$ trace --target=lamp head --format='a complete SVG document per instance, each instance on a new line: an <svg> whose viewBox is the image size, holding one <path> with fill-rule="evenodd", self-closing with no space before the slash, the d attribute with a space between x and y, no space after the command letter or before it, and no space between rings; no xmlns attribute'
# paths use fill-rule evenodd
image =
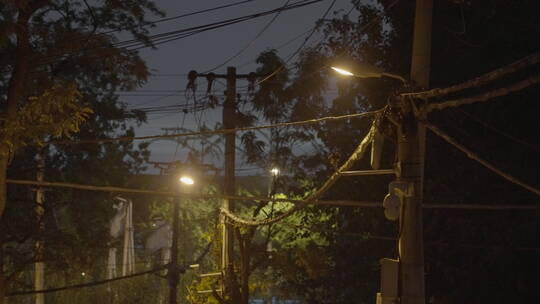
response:
<svg viewBox="0 0 540 304"><path fill-rule="evenodd" d="M179 178L179 180L182 184L189 185L193 185L195 183L192 177L191 176L183 175Z"/></svg>
<svg viewBox="0 0 540 304"><path fill-rule="evenodd" d="M201 183L201 178L200 169L196 166L191 164L187 164L179 163L176 167L174 175L173 180L171 180L173 189L180 190L184 192L191 192L195 186Z"/></svg>
<svg viewBox="0 0 540 304"><path fill-rule="evenodd" d="M353 76L361 78L378 78L383 76L384 71L378 68L358 61L359 60L345 59L339 59L332 62L331 67L334 71L342 75L347 76Z"/></svg>
<svg viewBox="0 0 540 304"><path fill-rule="evenodd" d="M331 70L332 69L336 72L342 75L347 76L354 76L354 74L347 70L346 69L334 66L331 66Z"/></svg>

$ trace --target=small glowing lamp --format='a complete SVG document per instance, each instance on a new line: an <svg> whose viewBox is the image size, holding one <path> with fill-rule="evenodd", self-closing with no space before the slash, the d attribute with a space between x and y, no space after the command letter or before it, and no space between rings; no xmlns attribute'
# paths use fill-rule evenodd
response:
<svg viewBox="0 0 540 304"><path fill-rule="evenodd" d="M181 176L179 179L180 182L186 185L192 185L194 184L194 180L191 177L187 176Z"/></svg>

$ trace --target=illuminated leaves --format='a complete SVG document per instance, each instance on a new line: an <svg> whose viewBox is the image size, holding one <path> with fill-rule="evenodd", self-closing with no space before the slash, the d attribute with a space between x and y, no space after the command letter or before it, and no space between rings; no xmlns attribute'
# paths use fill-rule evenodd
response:
<svg viewBox="0 0 540 304"><path fill-rule="evenodd" d="M42 144L45 136L50 135L55 137L66 136L79 131L80 126L88 117L93 111L89 108L80 105L77 100L80 96L79 92L73 84L65 84L59 83L47 90L42 95L35 97L30 97L27 103L20 108L17 116L13 119L7 120L5 126L0 132L0 136L2 139L3 151L8 151L12 152L23 146L30 144Z"/></svg>

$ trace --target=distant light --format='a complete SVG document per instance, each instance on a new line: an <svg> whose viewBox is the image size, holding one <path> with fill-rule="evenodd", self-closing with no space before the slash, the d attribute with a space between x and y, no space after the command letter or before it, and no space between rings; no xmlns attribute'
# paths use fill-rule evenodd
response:
<svg viewBox="0 0 540 304"><path fill-rule="evenodd" d="M280 172L279 168L275 167L274 169L273 167L270 171L273 176L277 176L281 173Z"/></svg>
<svg viewBox="0 0 540 304"><path fill-rule="evenodd" d="M190 177L186 176L181 176L183 177L180 177L179 181L183 183L184 184L188 185L192 185L194 184L194 180Z"/></svg>
<svg viewBox="0 0 540 304"><path fill-rule="evenodd" d="M191 268L194 269L201 267L200 266L199 264L192 264L188 266Z"/></svg>
<svg viewBox="0 0 540 304"><path fill-rule="evenodd" d="M86 276L86 274L87 273L83 272L82 271L81 276Z"/></svg>
<svg viewBox="0 0 540 304"><path fill-rule="evenodd" d="M331 67L333 70L340 74L347 76L354 76L354 74L349 71L339 68L335 67Z"/></svg>

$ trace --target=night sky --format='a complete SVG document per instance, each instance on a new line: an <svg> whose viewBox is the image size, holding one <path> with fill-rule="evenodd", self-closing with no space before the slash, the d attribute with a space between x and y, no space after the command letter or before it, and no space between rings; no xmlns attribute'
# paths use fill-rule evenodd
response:
<svg viewBox="0 0 540 304"><path fill-rule="evenodd" d="M142 49L140 54L147 64L153 75L143 87L134 92L119 92L121 100L127 103L129 108L174 105L187 103L183 92L174 92L170 90L185 90L187 82L187 73L191 70L204 72L221 64L249 44L274 16L270 15L206 32L158 46L156 50ZM259 53L265 50L279 47L310 29L329 7L331 0L322 2L296 9L282 12L266 31L241 54L224 66L213 72L225 74L227 66L237 66L237 73L249 73L256 69L255 59ZM196 26L274 9L286 4L286 0L259 0L237 6L157 24L150 32L153 34ZM158 113L148 115L148 122L135 130L137 136L152 135L164 133L161 128L182 126L197 131L197 120L193 113L185 114L179 113ZM157 5L167 13L166 18L236 2L230 1L204 0L206 1L156 1ZM178 151L175 158L176 143L169 141L154 142L150 147L152 152L151 159L157 161L185 160L186 151ZM209 127L213 127L216 122L221 120L221 106L215 109L197 113ZM289 57L304 41L307 34L278 49L278 54L283 58ZM328 16L332 17L335 11L348 12L352 6L349 0L337 0ZM320 39L321 33L315 32L306 45L312 45ZM216 83L215 94L219 96L223 95L224 88L222 84ZM206 80L200 78L198 90L206 90ZM245 81L238 81L237 87L248 85ZM236 164L241 168L243 163L239 159ZM149 167L149 172L157 172Z"/></svg>

